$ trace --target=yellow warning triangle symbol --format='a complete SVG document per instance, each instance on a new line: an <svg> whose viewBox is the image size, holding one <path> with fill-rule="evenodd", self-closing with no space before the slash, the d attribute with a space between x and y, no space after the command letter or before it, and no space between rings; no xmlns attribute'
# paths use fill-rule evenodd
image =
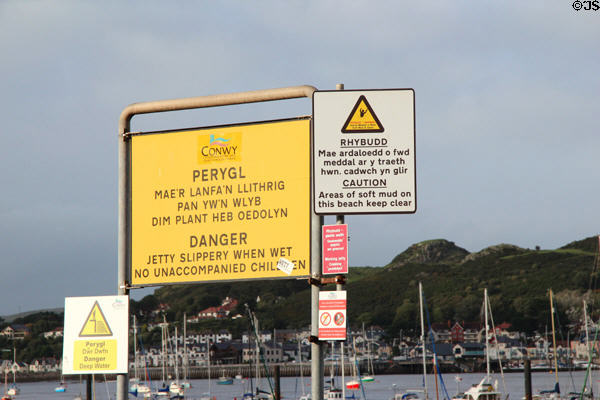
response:
<svg viewBox="0 0 600 400"><path fill-rule="evenodd" d="M98 301L96 301L93 306L81 330L79 335L80 337L95 336L112 336L112 332L104 315L99 305Z"/></svg>
<svg viewBox="0 0 600 400"><path fill-rule="evenodd" d="M380 132L384 132L384 128L364 95L361 95L349 115L342 129L342 133L361 133Z"/></svg>

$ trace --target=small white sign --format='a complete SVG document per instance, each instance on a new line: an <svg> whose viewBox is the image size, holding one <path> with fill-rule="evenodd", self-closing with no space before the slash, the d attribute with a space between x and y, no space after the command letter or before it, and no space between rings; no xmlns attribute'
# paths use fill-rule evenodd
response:
<svg viewBox="0 0 600 400"><path fill-rule="evenodd" d="M314 184L314 211L318 214L414 213L416 208L415 114L414 103L414 91L410 89L385 89L378 90L316 91L313 95L313 131L314 139L313 156Z"/></svg>
<svg viewBox="0 0 600 400"><path fill-rule="evenodd" d="M289 275L293 272L294 266L293 262L290 261L284 258L280 258L277 263L277 268L279 269L288 275Z"/></svg>
<svg viewBox="0 0 600 400"><path fill-rule="evenodd" d="M124 295L116 295L114 296L79 297L65 298L62 374L128 373L128 331L129 297Z"/></svg>

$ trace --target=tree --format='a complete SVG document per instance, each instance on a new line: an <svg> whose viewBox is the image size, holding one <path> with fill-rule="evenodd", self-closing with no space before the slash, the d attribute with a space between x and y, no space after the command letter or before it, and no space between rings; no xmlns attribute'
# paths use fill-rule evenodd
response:
<svg viewBox="0 0 600 400"><path fill-rule="evenodd" d="M415 329L415 322L417 319L417 305L409 299L404 299L403 303L398 307L396 309L394 317L392 324L393 328L391 328L395 331L402 329L410 330Z"/></svg>

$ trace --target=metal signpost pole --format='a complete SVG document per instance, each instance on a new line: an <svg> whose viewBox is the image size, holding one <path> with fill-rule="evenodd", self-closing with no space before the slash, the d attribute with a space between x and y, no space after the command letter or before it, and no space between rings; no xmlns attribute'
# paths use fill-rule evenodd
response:
<svg viewBox="0 0 600 400"><path fill-rule="evenodd" d="M117 295L128 295L129 291L127 287L127 270L130 258L130 218L131 214L130 205L130 178L128 165L130 160L130 143L127 139L126 135L130 129L130 118L119 122L119 138L118 151L119 155L118 168L119 179L118 186L118 288ZM128 399L128 374L118 374L116 378L116 394L117 400L124 400ZM90 379L88 379L88 385L91 389ZM87 392L91 392L90 388Z"/></svg>
<svg viewBox="0 0 600 400"><path fill-rule="evenodd" d="M319 297L320 287L316 282L320 283L321 275L321 247L322 229L324 218L315 214L313 209L312 216L311 233L311 278L315 280L311 285L311 334L312 338L311 345L311 388L312 400L323 400L324 376L324 368L323 353L322 349L323 343L318 340L319 330ZM313 190L312 196L315 195Z"/></svg>
<svg viewBox="0 0 600 400"><path fill-rule="evenodd" d="M343 340L340 345L341 357L341 363L342 385L342 395L345 400L345 396L346 398L345 391L345 381L344 383L345 374L344 351ZM336 291L340 291L344 290L342 282L344 277L341 275L336 276ZM336 224L341 225L345 223L345 217L342 213L336 216ZM336 85L336 90L344 90L344 83L340 83Z"/></svg>
<svg viewBox="0 0 600 400"><path fill-rule="evenodd" d="M337 277L336 290L338 291L342 291L343 289L343 284L339 282L343 279L342 275ZM338 214L340 215L336 215L336 224L344 224L345 222L345 216L342 214ZM342 83L338 83L340 84L336 84L336 90L344 90L344 84Z"/></svg>
<svg viewBox="0 0 600 400"><path fill-rule="evenodd" d="M311 335L313 339L311 343L311 395L313 400L323 400L324 390L324 375L323 344L317 339L319 334L319 295L320 289L319 285L313 283L311 286ZM322 231L325 217L315 214L314 209L315 190L311 190L311 273L311 278L315 279L315 282L320 282L322 269ZM311 182L314 182L314 171L311 170ZM311 136L315 132L311 130Z"/></svg>
<svg viewBox="0 0 600 400"><path fill-rule="evenodd" d="M131 142L129 137L130 129L130 122L133 116L141 114L240 104L307 97L311 99L316 87L305 85L300 86L226 94L137 103L127 106L122 112L119 119L119 158L118 233L118 295L128 295L129 289L127 278L131 257L131 187L130 166ZM312 212L311 217L313 241L312 247L317 241L318 248L312 248L311 265L311 272L320 269L320 224L323 220ZM117 374L117 400L127 400L127 374ZM318 303L318 287L316 304L313 295L313 306ZM313 316L313 326L317 326L318 316L316 323ZM322 389L323 378L321 373L320 385ZM323 398L313 395L313 399L318 400ZM321 358L318 350L316 358ZM313 374L313 387L315 382Z"/></svg>

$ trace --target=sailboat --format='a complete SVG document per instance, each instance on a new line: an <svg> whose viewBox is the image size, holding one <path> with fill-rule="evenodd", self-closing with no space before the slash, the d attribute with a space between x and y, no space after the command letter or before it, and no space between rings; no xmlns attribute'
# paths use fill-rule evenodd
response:
<svg viewBox="0 0 600 400"><path fill-rule="evenodd" d="M163 323L160 324L161 330L161 361L162 383L161 387L157 389L157 390L154 394L158 396L169 396L169 387L166 385L165 380L166 358L167 354L167 331L168 325L164 316L163 318Z"/></svg>
<svg viewBox="0 0 600 400"><path fill-rule="evenodd" d="M200 398L200 400L210 400L212 399L211 394L211 371L210 366L211 362L210 353L211 349L210 340L210 336L207 340L206 346L207 364L207 369L208 387L208 391L202 394Z"/></svg>
<svg viewBox="0 0 600 400"><path fill-rule="evenodd" d="M581 393L577 393L582 398L581 394L586 398L593 399L594 397L592 380L591 371L592 364L593 352L590 345L587 312L587 305L585 300L583 300L583 307L584 321L586 340L586 346L588 357L586 372L584 383ZM596 341L598 332L596 331L594 342ZM588 386L588 377L589 379L589 389Z"/></svg>
<svg viewBox="0 0 600 400"><path fill-rule="evenodd" d="M137 348L137 327L136 318L134 314L133 319L134 347L134 378L130 379L129 388L129 393L133 394L133 395L150 393L150 387L144 383L141 382L139 375L138 368L139 360L139 356Z"/></svg>
<svg viewBox="0 0 600 400"><path fill-rule="evenodd" d="M558 359L556 343L555 334L555 329L554 314L555 312L553 302L553 292L551 288L549 291L551 318L552 335L553 341L554 365L555 385L553 389L549 390L544 390L540 391L540 395L544 398L549 399L560 399L560 388L558 376Z"/></svg>
<svg viewBox="0 0 600 400"><path fill-rule="evenodd" d="M376 379L374 377L374 372L372 359L371 352L371 347L370 342L367 337L366 332L364 328L364 322L363 325L363 336L366 344L367 362L367 373L365 376L361 377L361 381L364 382L372 382ZM373 336L371 331L371 341Z"/></svg>
<svg viewBox="0 0 600 400"><path fill-rule="evenodd" d="M410 400L423 399L428 400L427 379L427 350L425 336L424 311L423 302L423 294L422 283L419 281L419 308L420 314L421 334L420 339L422 347L423 382L423 389L409 389L403 392L395 392L393 400Z"/></svg>
<svg viewBox="0 0 600 400"><path fill-rule="evenodd" d="M8 385L8 372L9 371L5 370L5 383L4 385L5 389L4 393L5 392L1 400L12 400L12 397L7 393Z"/></svg>
<svg viewBox="0 0 600 400"><path fill-rule="evenodd" d="M352 365L353 379L349 380L346 384L346 388L352 390L356 390L360 389L361 385L361 382L357 379L358 371L356 357L356 348L355 339L353 336L353 356Z"/></svg>
<svg viewBox="0 0 600 400"><path fill-rule="evenodd" d="M274 398L273 385L270 378L266 375L267 382L272 392L267 392L259 388L261 380L260 369L260 365L261 357L259 339L259 322L256 316L246 304L246 308L255 338L255 364L256 368L255 372L256 384L255 391L256 389L256 395L252 392L247 392L243 394L243 400L251 400L270 399Z"/></svg>
<svg viewBox="0 0 600 400"><path fill-rule="evenodd" d="M324 400L343 400L344 396L343 390L337 387L336 388L334 376L335 362L334 352L335 341L332 341L331 344L332 348L331 352L332 360L330 368L330 376L329 387L325 389L324 396Z"/></svg>
<svg viewBox="0 0 600 400"><path fill-rule="evenodd" d="M175 350L174 354L175 360L174 364L175 370L176 379L170 383L169 387L169 391L172 395L171 398L182 398L184 393L184 388L180 385L179 380L178 356L178 342L177 327L174 328L175 344Z"/></svg>
<svg viewBox="0 0 600 400"><path fill-rule="evenodd" d="M183 363L183 368L184 376L181 385L184 389L190 388L192 387L191 383L188 379L189 371L189 362L187 350L187 320L186 313L184 313L183 320L184 318L183 333L184 356Z"/></svg>
<svg viewBox="0 0 600 400"><path fill-rule="evenodd" d="M305 388L303 369L302 360L302 354L301 341L299 336L297 336L298 348L299 359L300 373L300 383L302 390L302 394L299 399L300 400L311 400L312 397L310 393L308 394L306 393Z"/></svg>
<svg viewBox="0 0 600 400"><path fill-rule="evenodd" d="M217 383L219 385L229 385L233 384L233 378L229 377L225 375L225 369L222 370L222 375L218 378Z"/></svg>
<svg viewBox="0 0 600 400"><path fill-rule="evenodd" d="M464 393L464 398L468 400L501 400L501 393L497 390L496 385L492 384L490 372L490 352L489 345L490 341L489 332L489 319L488 315L489 301L486 288L484 291L484 315L486 359L486 376L477 384L475 384Z"/></svg>
<svg viewBox="0 0 600 400"><path fill-rule="evenodd" d="M13 342L13 363L12 367L13 377L13 383L8 386L7 393L8 395L13 396L17 395L20 393L20 389L16 384L16 372L17 368L16 359L16 348Z"/></svg>

